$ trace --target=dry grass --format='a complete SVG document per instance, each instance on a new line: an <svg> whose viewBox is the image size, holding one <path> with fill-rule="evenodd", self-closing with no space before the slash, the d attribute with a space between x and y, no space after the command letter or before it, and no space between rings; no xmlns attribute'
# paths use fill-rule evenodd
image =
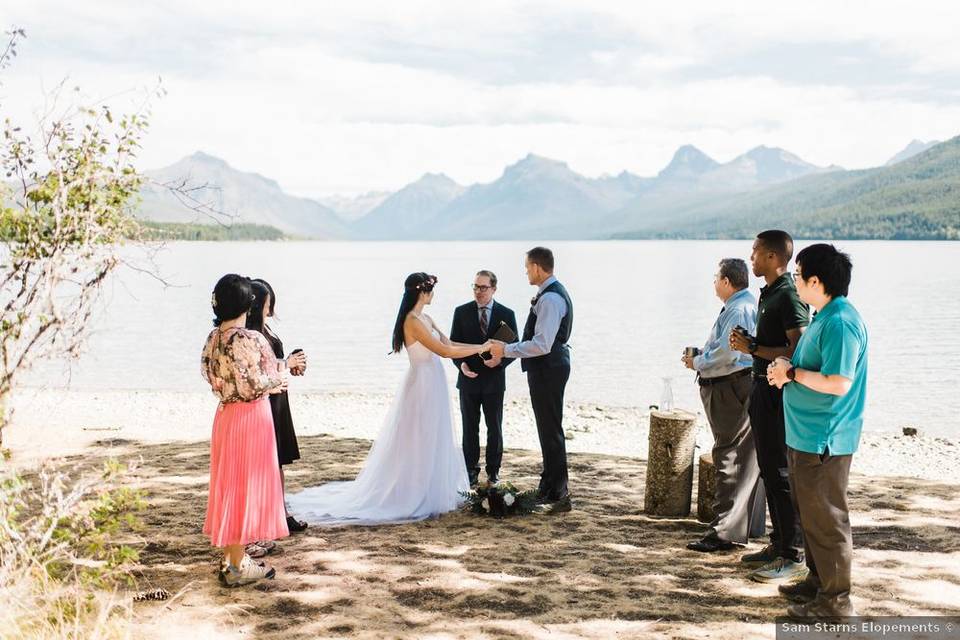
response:
<svg viewBox="0 0 960 640"><path fill-rule="evenodd" d="M516 638L701 637L722 638L773 637L773 620L786 607L773 586L747 582L736 553L706 556L685 550L683 545L701 534L704 526L691 519L654 519L641 513L645 462L633 458L580 454L571 455L571 482L576 510L563 516L531 516L498 521L461 512L411 525L308 530L282 542L283 552L271 559L278 569L278 579L243 590L222 589L214 579L218 555L199 532L205 509L208 455L207 443L148 445L114 440L90 451L87 456L143 456L137 480L148 492L146 543L136 575L141 589L160 587L184 594L175 602L135 604L135 637L255 637L262 638L369 637ZM864 615L960 614L960 531L955 518L960 509L960 486L900 478L873 479L855 476L851 483L855 547L855 603ZM303 460L288 468L289 489L354 477L370 445L367 441L320 436L300 439ZM528 451L507 451L503 475L522 487L535 486L540 454Z"/></svg>
<svg viewBox="0 0 960 640"><path fill-rule="evenodd" d="M128 583L132 548L117 543L116 536L131 534L124 517L139 505L136 494L125 489L116 490L121 483L117 476L118 466L112 461L99 471L87 465L60 468L46 464L35 470L18 473L7 467L0 476L0 638L61 638L93 640L127 637L132 611L130 599L119 594L117 587Z"/></svg>

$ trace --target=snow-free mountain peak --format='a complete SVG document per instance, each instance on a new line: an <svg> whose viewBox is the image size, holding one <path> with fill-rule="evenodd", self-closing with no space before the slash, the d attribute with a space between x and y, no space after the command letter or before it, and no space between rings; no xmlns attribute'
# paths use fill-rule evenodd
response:
<svg viewBox="0 0 960 640"><path fill-rule="evenodd" d="M890 166L906 160L927 150L940 143L940 141L934 140L926 142L918 139L914 139L903 149L888 160L885 166Z"/></svg>
<svg viewBox="0 0 960 640"><path fill-rule="evenodd" d="M658 178L671 180L678 179L682 180L695 178L719 166L717 162L693 145L686 144L677 149L668 165L658 173Z"/></svg>

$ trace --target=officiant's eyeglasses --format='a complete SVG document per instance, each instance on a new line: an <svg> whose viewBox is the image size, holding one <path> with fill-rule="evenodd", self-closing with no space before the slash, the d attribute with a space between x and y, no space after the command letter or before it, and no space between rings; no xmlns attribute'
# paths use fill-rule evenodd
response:
<svg viewBox="0 0 960 640"><path fill-rule="evenodd" d="M480 285L474 284L472 288L473 288L474 291L480 292L484 292L490 289L495 288L489 285Z"/></svg>

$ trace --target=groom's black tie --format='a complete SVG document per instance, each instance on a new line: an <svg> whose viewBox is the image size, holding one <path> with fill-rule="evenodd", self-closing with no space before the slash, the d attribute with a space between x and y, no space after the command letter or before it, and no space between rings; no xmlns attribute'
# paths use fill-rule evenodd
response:
<svg viewBox="0 0 960 640"><path fill-rule="evenodd" d="M481 307L480 310L481 313L480 318L480 327L482 335L486 338L488 328L487 307Z"/></svg>

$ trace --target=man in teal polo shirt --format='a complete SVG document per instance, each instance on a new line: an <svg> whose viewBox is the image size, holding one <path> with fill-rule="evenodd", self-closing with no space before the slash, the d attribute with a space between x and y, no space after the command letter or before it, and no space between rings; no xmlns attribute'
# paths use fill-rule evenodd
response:
<svg viewBox="0 0 960 640"><path fill-rule="evenodd" d="M818 312L801 338L791 359L779 358L768 367L769 383L784 390L784 408L790 485L804 535L805 555L810 572L805 581L780 587L780 592L797 603L788 607L788 615L797 618L823 618L855 615L849 596L851 585L852 541L847 500L847 488L852 454L856 451L862 429L867 375L867 331L860 315L847 298L852 268L850 257L829 244L815 244L804 249L797 256L796 286L800 298Z"/></svg>

